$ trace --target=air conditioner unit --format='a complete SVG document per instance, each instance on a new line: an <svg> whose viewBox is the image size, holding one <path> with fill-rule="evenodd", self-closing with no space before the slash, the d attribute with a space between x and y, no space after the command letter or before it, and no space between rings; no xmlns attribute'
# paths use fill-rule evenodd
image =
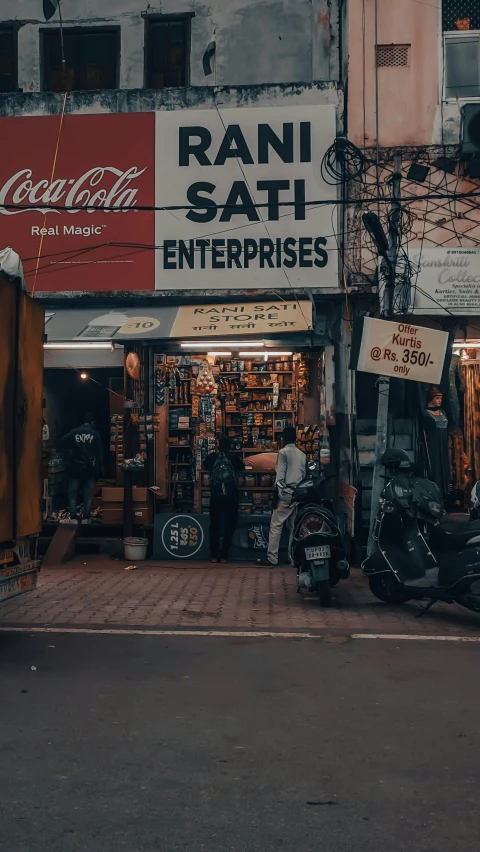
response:
<svg viewBox="0 0 480 852"><path fill-rule="evenodd" d="M462 155L480 155L480 103L467 103L462 108L462 125L461 146Z"/></svg>

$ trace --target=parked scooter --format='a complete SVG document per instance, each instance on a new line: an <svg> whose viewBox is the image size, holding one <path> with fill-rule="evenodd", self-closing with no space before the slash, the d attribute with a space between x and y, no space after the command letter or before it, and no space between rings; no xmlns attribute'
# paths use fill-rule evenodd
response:
<svg viewBox="0 0 480 852"><path fill-rule="evenodd" d="M340 580L349 578L350 568L346 556L345 544L333 511L333 505L326 495L326 479L322 470L319 474L316 462L307 462L308 477L297 484L291 500L298 505L295 522L291 555L297 572L298 592L303 588L317 593L322 605L326 607L331 606L331 587L337 585Z"/></svg>
<svg viewBox="0 0 480 852"><path fill-rule="evenodd" d="M380 459L387 470L386 484L381 495L373 538L378 547L362 564L362 571L369 579L370 590L379 599L388 603L403 602L413 599L428 601L425 611L438 601L457 604L480 613L480 521L465 519L448 519L442 522L443 502L436 483L414 476L408 456L404 450L390 449Z"/></svg>

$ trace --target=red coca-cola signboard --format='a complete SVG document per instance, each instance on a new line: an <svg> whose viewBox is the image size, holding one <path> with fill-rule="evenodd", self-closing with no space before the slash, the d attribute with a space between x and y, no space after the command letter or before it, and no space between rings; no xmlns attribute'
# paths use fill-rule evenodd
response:
<svg viewBox="0 0 480 852"><path fill-rule="evenodd" d="M80 115L30 117L0 118L0 247L11 246L22 257L28 290L38 292L146 290L154 289L154 211L134 209L154 206L155 186L154 113L126 114Z"/></svg>

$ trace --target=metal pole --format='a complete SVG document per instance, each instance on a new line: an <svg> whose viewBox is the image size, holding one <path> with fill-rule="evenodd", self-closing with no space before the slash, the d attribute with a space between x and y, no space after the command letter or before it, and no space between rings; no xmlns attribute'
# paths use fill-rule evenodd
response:
<svg viewBox="0 0 480 852"><path fill-rule="evenodd" d="M61 53L62 71L62 80L65 91L66 89L65 85L66 81L66 62L64 44L63 21L61 7L61 0L59 0L58 6L60 26Z"/></svg>
<svg viewBox="0 0 480 852"><path fill-rule="evenodd" d="M380 306L381 316L385 319L392 319L394 311L394 304L397 258L400 241L401 195L401 171L402 161L401 154L396 154L394 158L394 173L391 180L392 186L392 199L389 224L389 250L385 262L387 266L387 272L385 290L380 295ZM367 553L368 557L375 551L375 543L372 538L377 513L377 509L383 486L381 457L388 447L388 421L390 386L390 377L380 376L377 382L378 394L377 425L371 501L370 526Z"/></svg>

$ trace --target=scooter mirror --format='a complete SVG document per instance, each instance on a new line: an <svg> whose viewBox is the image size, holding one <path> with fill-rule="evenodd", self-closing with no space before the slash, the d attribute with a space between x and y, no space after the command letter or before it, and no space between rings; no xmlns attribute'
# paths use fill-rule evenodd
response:
<svg viewBox="0 0 480 852"><path fill-rule="evenodd" d="M318 463L313 460L309 460L307 463L307 469L310 473L317 472L318 470Z"/></svg>

